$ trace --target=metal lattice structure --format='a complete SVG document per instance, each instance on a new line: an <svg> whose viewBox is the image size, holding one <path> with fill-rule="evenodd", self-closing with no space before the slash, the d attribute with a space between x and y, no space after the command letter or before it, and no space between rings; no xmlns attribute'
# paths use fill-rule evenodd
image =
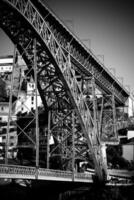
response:
<svg viewBox="0 0 134 200"><path fill-rule="evenodd" d="M18 119L16 125L18 127L18 135L24 135L31 141L33 146L36 150L36 168L41 165L40 160L44 159L43 167L47 168L54 168L67 171L75 171L77 164L79 167L79 162L87 162L91 161L92 165L95 169L96 174L99 180L103 180L107 173L106 159L103 155L103 142L117 142L118 138L117 132L118 128L116 122L116 107L120 106L124 106L129 94L126 90L117 80L97 59L90 50L85 47L76 36L73 35L65 26L42 1L24 0L2 0L0 6L0 26L11 39L27 65L27 78L32 78L35 83L35 95L37 98L37 88L44 107L43 124L42 126L39 121L41 117L37 104L35 110L30 113L30 122L21 127ZM32 137L29 132L28 126L32 126L33 130ZM49 142L51 136L55 142L51 146ZM41 147L44 148L44 153L41 155ZM43 129L44 135L40 136ZM14 60L14 66L17 64ZM43 143L41 146L41 138ZM20 118L22 121L22 114Z"/></svg>

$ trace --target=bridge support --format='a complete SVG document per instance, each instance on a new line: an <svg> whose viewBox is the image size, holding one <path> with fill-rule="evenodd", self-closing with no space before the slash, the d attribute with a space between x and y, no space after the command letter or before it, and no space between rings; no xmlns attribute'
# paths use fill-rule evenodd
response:
<svg viewBox="0 0 134 200"><path fill-rule="evenodd" d="M50 139L50 134L51 128L50 130L51 126L51 111L49 111L48 114L48 124L47 137L47 169L51 168L50 167L50 141L49 143Z"/></svg>
<svg viewBox="0 0 134 200"><path fill-rule="evenodd" d="M35 132L36 138L36 167L38 170L39 164L39 125L38 114L39 116L38 109L38 87L37 72L37 55L35 54L37 54L36 50L37 52L36 47L36 39L34 39L34 67L33 65L34 70L34 74L35 88L35 108L36 106L35 113L35 130L36 134Z"/></svg>
<svg viewBox="0 0 134 200"><path fill-rule="evenodd" d="M75 119L74 110L72 113L72 173L73 173L72 177L72 181L74 181L75 177Z"/></svg>
<svg viewBox="0 0 134 200"><path fill-rule="evenodd" d="M83 89L87 99L87 104L92 116L93 120L93 143L95 150L94 149L98 162L99 160L100 169L98 169L97 164L95 167L96 175L95 181L100 182L105 182L107 179L107 161L106 150L106 146L105 142L102 141L102 134L103 128L102 130L103 125L104 111L104 98L103 94L98 92L96 85L94 77L94 70L92 67L92 75L90 78L88 77L84 79L84 84ZM113 108L112 111L113 113Z"/></svg>
<svg viewBox="0 0 134 200"><path fill-rule="evenodd" d="M108 72L95 58L91 53L81 46L80 42L64 28L62 26L50 11L37 2L36 5L33 1L3 0L0 6L0 23L2 27L8 35L17 45L19 52L23 54L23 58L27 67L23 81L28 79L33 88L32 93L29 94L30 99L37 97L37 85L41 97L43 106L45 109L44 114L47 119L43 123L43 128L48 122L48 131L51 129L51 135L53 135L54 141L53 148L49 148L49 140L50 132L48 132L47 151L43 149L43 166L50 168L49 164L51 158L57 161L57 166L52 166L59 170L72 170L74 175L74 167L76 161L83 162L87 162L89 150L97 174L99 180L104 180L103 173L107 175L106 158L106 150L102 143L102 134L105 140L109 140L113 132L116 133L115 124L115 102L114 98L116 97L116 103L124 103L128 97L128 94ZM39 135L38 120L38 105L34 106L30 109L26 107L24 100L17 96L19 104L18 108L22 108L17 113L17 133L20 138L20 146L24 148L31 148L34 152L34 161L37 168L39 165ZM88 95L85 95L77 77L78 73L82 77L87 76L91 90ZM98 98L95 91L99 88L101 92L102 104L102 110L98 109ZM6 157L5 161L7 164L8 144L9 135L7 135ZM106 99L111 98L112 91L116 93L112 97L112 108L110 100L110 106ZM52 128L50 126L48 114L51 109ZM44 148L46 147L45 135L42 134ZM70 53L67 48L68 38L70 42ZM85 97L89 96L90 100L86 102ZM26 91L23 91L28 98ZM9 131L9 121L8 123L8 133ZM114 91L111 90L113 86ZM10 113L9 118L10 121Z"/></svg>
<svg viewBox="0 0 134 200"><path fill-rule="evenodd" d="M7 118L8 116L7 127L6 139L5 148L5 163L7 166L8 162L8 157L9 147L9 143L10 133L9 135L10 129L10 125L12 120L13 108L12 104L13 98L14 82L15 71L17 63L17 49L16 45L14 45L14 49L13 62L12 70L11 79L11 84L10 82L11 86L9 92L9 110L8 114ZM15 90L14 92L16 92Z"/></svg>
<svg viewBox="0 0 134 200"><path fill-rule="evenodd" d="M102 172L103 174L103 178L105 182L107 179L107 161L106 148L107 148L105 143L101 143L101 148L100 146L101 150L102 158L103 166Z"/></svg>

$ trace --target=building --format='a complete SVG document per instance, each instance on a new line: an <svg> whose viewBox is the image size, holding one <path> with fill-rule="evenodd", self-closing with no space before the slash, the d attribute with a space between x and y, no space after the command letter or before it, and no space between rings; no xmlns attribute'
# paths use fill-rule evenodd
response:
<svg viewBox="0 0 134 200"><path fill-rule="evenodd" d="M0 57L0 77L4 82L5 80L6 86L6 92L8 93L9 88L10 90L11 82L11 76L13 68L13 56L9 55L11 56L6 56Z"/></svg>
<svg viewBox="0 0 134 200"><path fill-rule="evenodd" d="M0 159L4 159L5 148L7 141L7 135L9 140L8 145L8 158L14 158L14 150L19 147L18 146L18 140L19 136L17 134L17 126L15 122L18 120L17 117L18 113L28 113L36 109L36 101L35 84L32 78L26 76L28 70L26 65L21 56L18 56L17 59L14 70L13 71L13 56L3 56L5 57L0 57L0 77L1 81L5 84L4 91L6 92L5 96L8 98L0 98L0 151ZM7 133L7 129L9 114L9 98L11 90L11 86L12 72L14 71L14 78L13 83L12 98L13 102L11 110L11 116L8 136ZM38 92L37 100L37 104L38 106L42 106L42 102ZM22 87L23 82L24 83L24 87Z"/></svg>
<svg viewBox="0 0 134 200"><path fill-rule="evenodd" d="M35 84L32 78L28 78L25 76L25 72L27 69L27 67L24 61L20 55L18 55L17 60L14 71L14 78L13 89L12 94L16 96L17 98L16 105L16 109L15 114L19 113L17 112L23 112L21 113L32 111L30 110L35 110L36 106L35 89ZM8 96L10 95L11 83L11 77L13 69L13 56L11 55L7 56L4 56L0 57L0 76L2 79L2 80L6 82L6 92ZM26 90L21 90L21 85L25 79L26 81ZM40 106L42 105L42 102L38 92L37 102L38 101L37 105ZM2 106L1 109L3 108Z"/></svg>
<svg viewBox="0 0 134 200"><path fill-rule="evenodd" d="M132 117L134 114L134 100L132 96L130 96L128 100L128 111L129 117Z"/></svg>
<svg viewBox="0 0 134 200"><path fill-rule="evenodd" d="M9 102L0 102L0 159L4 159L5 148L7 140L7 129L9 113ZM9 149L8 154L8 158L14 158L15 156L15 151L17 144L18 139L16 125L15 126L16 117L11 111L11 119L9 127L9 136L8 151Z"/></svg>
<svg viewBox="0 0 134 200"><path fill-rule="evenodd" d="M127 137L129 139L133 138L134 136L134 130L128 130Z"/></svg>
<svg viewBox="0 0 134 200"><path fill-rule="evenodd" d="M15 114L20 113L18 112L24 113L28 113L33 110L36 110L36 100L35 87L35 83L31 80L27 82L26 83L26 91L19 91L18 96L16 103L15 110ZM40 97L38 91L37 94L37 104L38 106L42 106L42 101Z"/></svg>
<svg viewBox="0 0 134 200"><path fill-rule="evenodd" d="M12 72L13 66L13 56L11 55L9 56L4 56L0 57L0 73L1 75L5 73L9 74L10 73Z"/></svg>
<svg viewBox="0 0 134 200"><path fill-rule="evenodd" d="M127 160L131 162L132 161L134 161L134 138L132 138L129 140L128 141L126 144L122 145L123 155L123 157Z"/></svg>
<svg viewBox="0 0 134 200"><path fill-rule="evenodd" d="M0 111L0 159L4 159L5 149L6 144L7 140L7 129L9 114L9 99L8 92L11 87L11 79L13 67L13 57L11 54L10 56L6 56L0 57L0 78L3 83L3 88L0 89L1 94ZM16 148L17 142L17 132L15 124L16 118L16 117L13 112L14 112L12 107L11 110L11 118L9 128L9 133L8 154L8 158L12 158L14 156L13 153L14 149Z"/></svg>

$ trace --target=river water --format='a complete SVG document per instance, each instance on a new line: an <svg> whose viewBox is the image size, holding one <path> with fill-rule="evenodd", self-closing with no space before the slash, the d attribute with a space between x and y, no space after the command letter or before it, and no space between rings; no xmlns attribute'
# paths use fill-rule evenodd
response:
<svg viewBox="0 0 134 200"><path fill-rule="evenodd" d="M5 185L0 185L0 199L3 200L13 200L29 200L33 199L40 200L132 200L134 196L134 186L120 187L112 187L100 186L90 185L85 187L84 185L79 186L81 185L75 187L71 189L67 185L61 184L56 183L58 182L52 183L54 184L43 182L37 182L33 184L31 185L33 186L26 186L28 187L21 186L13 182L13 183Z"/></svg>

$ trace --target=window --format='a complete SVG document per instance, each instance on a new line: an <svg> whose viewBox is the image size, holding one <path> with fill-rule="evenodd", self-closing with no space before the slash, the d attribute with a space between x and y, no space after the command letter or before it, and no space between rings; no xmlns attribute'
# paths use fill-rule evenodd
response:
<svg viewBox="0 0 134 200"><path fill-rule="evenodd" d="M3 141L5 138L6 140L6 136L2 136Z"/></svg>
<svg viewBox="0 0 134 200"><path fill-rule="evenodd" d="M11 129L10 127L10 132L16 131L17 130L16 127L12 127Z"/></svg>
<svg viewBox="0 0 134 200"><path fill-rule="evenodd" d="M2 131L3 134L7 133L7 129L5 128L3 128Z"/></svg>
<svg viewBox="0 0 134 200"><path fill-rule="evenodd" d="M1 111L5 110L4 109L3 105L1 108Z"/></svg>
<svg viewBox="0 0 134 200"><path fill-rule="evenodd" d="M10 143L10 146L14 146L14 143Z"/></svg>

